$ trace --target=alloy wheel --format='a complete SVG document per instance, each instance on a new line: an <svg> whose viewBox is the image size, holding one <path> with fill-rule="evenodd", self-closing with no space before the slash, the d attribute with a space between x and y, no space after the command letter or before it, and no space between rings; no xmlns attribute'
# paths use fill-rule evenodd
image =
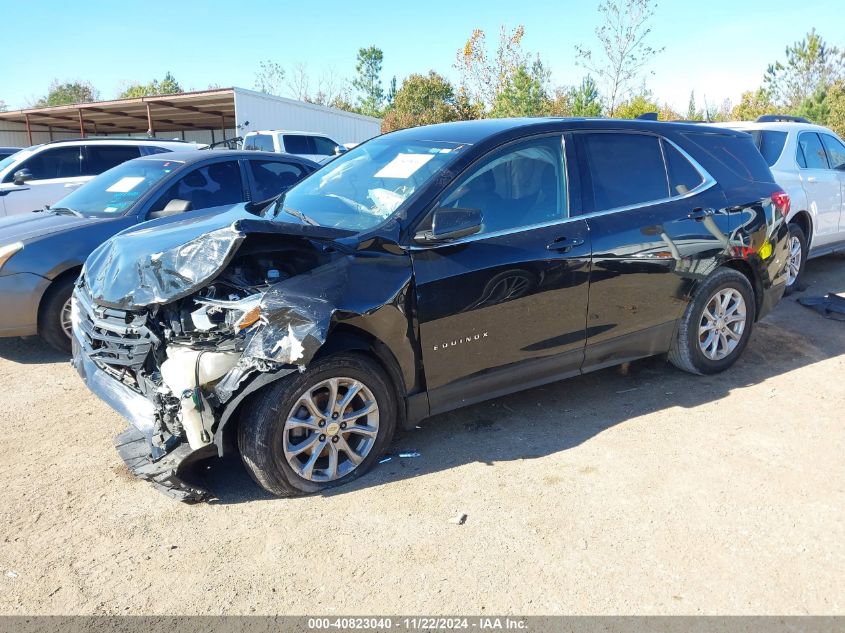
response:
<svg viewBox="0 0 845 633"><path fill-rule="evenodd" d="M707 358L714 361L719 361L730 355L739 343L746 326L747 316L747 309L745 301L741 293L733 288L725 288L715 293L706 304L699 325L699 347Z"/></svg>
<svg viewBox="0 0 845 633"><path fill-rule="evenodd" d="M379 428L379 406L371 390L360 381L345 376L324 380L309 388L301 394L287 415L283 432L283 450L286 461L299 476L312 482L325 482L337 480L347 475L357 468L369 454L375 444Z"/></svg>
<svg viewBox="0 0 845 633"><path fill-rule="evenodd" d="M792 286L798 278L801 269L802 259L802 252L801 243L797 236L791 236L788 244L789 252L787 262L787 286Z"/></svg>
<svg viewBox="0 0 845 633"><path fill-rule="evenodd" d="M72 330L72 309L71 305L72 301L70 297L63 305L60 314L60 324L63 331L70 340L73 335Z"/></svg>

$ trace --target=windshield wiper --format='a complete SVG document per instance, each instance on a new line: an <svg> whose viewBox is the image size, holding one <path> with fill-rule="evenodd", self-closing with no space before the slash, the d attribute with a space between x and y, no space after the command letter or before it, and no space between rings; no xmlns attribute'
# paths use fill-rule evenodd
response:
<svg viewBox="0 0 845 633"><path fill-rule="evenodd" d="M50 207L48 210L54 212L59 215L70 215L74 216L81 217L80 213L72 209L65 207Z"/></svg>
<svg viewBox="0 0 845 633"><path fill-rule="evenodd" d="M295 217L305 223L314 226L320 226L319 223L302 212L292 208L283 208L283 211Z"/></svg>

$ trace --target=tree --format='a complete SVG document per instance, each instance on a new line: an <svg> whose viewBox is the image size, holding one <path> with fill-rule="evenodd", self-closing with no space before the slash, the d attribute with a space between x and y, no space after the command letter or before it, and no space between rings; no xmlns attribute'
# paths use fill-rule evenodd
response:
<svg viewBox="0 0 845 633"><path fill-rule="evenodd" d="M285 85L285 71L279 64L270 60L260 61L259 70L255 76L254 87L257 91L272 95L282 96Z"/></svg>
<svg viewBox="0 0 845 633"><path fill-rule="evenodd" d="M524 67L520 67L506 81L500 92L496 96L490 114L494 117L519 117L538 116L547 113L548 96L538 75L542 72L535 69L530 70Z"/></svg>
<svg viewBox="0 0 845 633"><path fill-rule="evenodd" d="M618 105L614 114L615 118L633 119L643 114L656 112L660 112L661 108L649 91L643 91L638 94L634 95L624 102Z"/></svg>
<svg viewBox="0 0 845 633"><path fill-rule="evenodd" d="M289 93L293 98L303 101L310 102L312 101L309 91L309 85L310 81L307 70L307 64L303 63L298 63L293 66L290 78L287 82Z"/></svg>
<svg viewBox="0 0 845 633"><path fill-rule="evenodd" d="M353 80L352 85L358 92L358 105L360 113L372 116L381 116L384 93L381 81L381 75L383 59L383 52L374 45L367 48L359 49L357 58L356 71L356 76Z"/></svg>
<svg viewBox="0 0 845 633"><path fill-rule="evenodd" d="M454 88L448 80L431 70L427 75L413 74L406 78L396 93L393 105L384 116L381 131L385 132L412 127L458 120L460 115Z"/></svg>
<svg viewBox="0 0 845 633"><path fill-rule="evenodd" d="M549 76L549 72L539 58L522 50L521 44L525 30L521 25L509 32L505 26L500 27L499 42L495 53L490 54L487 49L485 32L480 29L475 29L465 44L458 52L455 66L461 73L461 83L460 90L472 107L483 112L492 110L500 94L506 90L514 92L517 73L523 74L518 81L523 83L522 89L529 87L526 81L529 76L532 84L545 91Z"/></svg>
<svg viewBox="0 0 845 633"><path fill-rule="evenodd" d="M556 87L546 103L546 112L549 116L568 117L574 116L573 111L573 89L565 87Z"/></svg>
<svg viewBox="0 0 845 633"><path fill-rule="evenodd" d="M804 39L785 48L786 62L777 61L769 66L764 77L764 84L774 103L778 106L788 109L798 109L804 101L810 98L820 90L845 79L845 53L836 47L827 45L821 36L813 28Z"/></svg>
<svg viewBox="0 0 845 633"><path fill-rule="evenodd" d="M54 80L51 84L47 95L36 101L32 107L44 107L82 103L86 103L96 101L99 97L99 93L90 82L76 81L60 83L58 80Z"/></svg>
<svg viewBox="0 0 845 633"><path fill-rule="evenodd" d="M583 78L579 87L572 89L570 93L572 102L572 116L583 117L600 117L602 112L601 98L594 80L589 74Z"/></svg>
<svg viewBox="0 0 845 633"><path fill-rule="evenodd" d="M763 88L759 88L755 91L746 91L741 96L740 103L733 107L730 113L730 119L740 121L752 121L764 114L772 114L777 112L777 108L773 103L767 90Z"/></svg>
<svg viewBox="0 0 845 633"><path fill-rule="evenodd" d="M827 93L826 100L828 107L828 112L827 125L842 137L845 137L845 81L840 81L830 87Z"/></svg>
<svg viewBox="0 0 845 633"><path fill-rule="evenodd" d="M602 55L598 59L589 48L582 45L575 46L578 63L596 75L606 84L607 110L610 116L616 116L617 105L630 91L631 85L654 57L665 49L652 47L645 42L652 29L647 25L654 14L655 0L603 0L597 8L603 20L603 24L595 29L595 33L601 45Z"/></svg>
<svg viewBox="0 0 845 633"><path fill-rule="evenodd" d="M172 74L168 71L162 81L154 80L147 84L134 83L127 87L117 98L121 99L136 98L145 96L149 96L182 93L183 89Z"/></svg>
<svg viewBox="0 0 845 633"><path fill-rule="evenodd" d="M7 105L5 101L4 100L0 100L0 112L8 110L7 109Z"/></svg>

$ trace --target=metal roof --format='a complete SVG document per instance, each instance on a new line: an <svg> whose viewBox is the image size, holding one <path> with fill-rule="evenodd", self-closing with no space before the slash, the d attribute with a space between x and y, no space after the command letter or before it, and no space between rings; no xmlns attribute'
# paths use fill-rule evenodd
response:
<svg viewBox="0 0 845 633"><path fill-rule="evenodd" d="M25 124L29 130L31 126L48 126L54 129L77 132L84 136L90 134L120 134L190 130L204 130L232 128L236 127L234 87L175 94L27 109L0 112L0 121L9 121Z"/></svg>

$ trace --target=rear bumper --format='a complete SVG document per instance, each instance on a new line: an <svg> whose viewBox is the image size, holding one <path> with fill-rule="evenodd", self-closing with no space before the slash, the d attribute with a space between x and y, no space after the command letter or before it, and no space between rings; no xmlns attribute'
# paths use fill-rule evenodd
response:
<svg viewBox="0 0 845 633"><path fill-rule="evenodd" d="M15 273L13 274L0 276L0 337L19 336L29 336L37 333L38 308L43 294L50 283L49 279L30 273Z"/></svg>

